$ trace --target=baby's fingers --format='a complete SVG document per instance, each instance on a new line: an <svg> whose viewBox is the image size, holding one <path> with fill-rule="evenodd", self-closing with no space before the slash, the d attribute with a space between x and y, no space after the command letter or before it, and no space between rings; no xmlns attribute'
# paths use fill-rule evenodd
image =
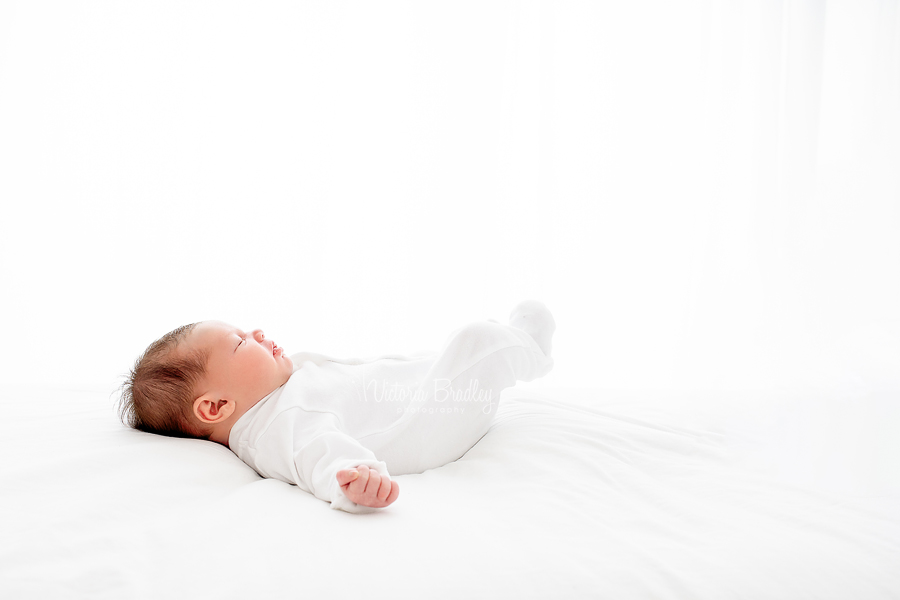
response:
<svg viewBox="0 0 900 600"><path fill-rule="evenodd" d="M340 486L344 486L356 480L359 476L359 472L355 469L343 469L338 471L336 476Z"/></svg>
<svg viewBox="0 0 900 600"><path fill-rule="evenodd" d="M376 495L377 499L381 502L385 502L390 494L392 490L392 482L389 477L382 477L381 484L377 491Z"/></svg>
<svg viewBox="0 0 900 600"><path fill-rule="evenodd" d="M366 496L372 499L375 499L379 490L383 479L380 473L374 469L370 469L369 476L365 492Z"/></svg>
<svg viewBox="0 0 900 600"><path fill-rule="evenodd" d="M376 473L376 471L370 470L366 465L361 465L357 467L358 477L350 483L347 489L352 493L361 496L365 493L366 488L369 478L372 473Z"/></svg>
<svg viewBox="0 0 900 600"><path fill-rule="evenodd" d="M364 497L356 501L368 507L382 508L387 506L394 502L399 495L399 485L395 482L391 480L389 476L380 474L372 470L370 474L369 482Z"/></svg>
<svg viewBox="0 0 900 600"><path fill-rule="evenodd" d="M390 481L390 491L387 497L384 501L384 506L387 506L393 503L399 496L400 488L399 484L395 481Z"/></svg>

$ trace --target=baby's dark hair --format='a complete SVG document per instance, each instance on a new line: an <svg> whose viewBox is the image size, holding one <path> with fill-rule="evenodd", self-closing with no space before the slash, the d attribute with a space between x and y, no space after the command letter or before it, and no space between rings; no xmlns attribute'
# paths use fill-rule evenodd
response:
<svg viewBox="0 0 900 600"><path fill-rule="evenodd" d="M138 359L123 385L119 405L119 416L125 424L137 430L169 436L209 439L212 429L202 427L198 420L193 417L193 406L195 390L206 369L208 354L202 351L175 352L178 347L198 323L193 323L173 330L152 343Z"/></svg>

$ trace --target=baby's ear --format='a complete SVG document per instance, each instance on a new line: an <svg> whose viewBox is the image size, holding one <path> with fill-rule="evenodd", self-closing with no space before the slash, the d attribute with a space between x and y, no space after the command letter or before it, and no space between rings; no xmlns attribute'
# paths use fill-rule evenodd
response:
<svg viewBox="0 0 900 600"><path fill-rule="evenodd" d="M219 398L210 394L204 394L195 400L193 406L193 411L195 415L200 421L210 424L215 424L220 423L228 419L233 413L235 409L235 405L233 401L226 399Z"/></svg>

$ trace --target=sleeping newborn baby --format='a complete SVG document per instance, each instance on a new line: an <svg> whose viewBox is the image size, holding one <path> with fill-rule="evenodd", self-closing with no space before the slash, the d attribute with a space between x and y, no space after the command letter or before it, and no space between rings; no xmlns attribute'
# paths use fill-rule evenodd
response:
<svg viewBox="0 0 900 600"><path fill-rule="evenodd" d="M368 512L391 505L399 496L399 485L390 475L421 473L459 459L487 432L496 411L501 390L545 375L552 369L551 344L556 322L542 302L525 301L512 310L508 326L493 321L475 322L453 331L440 352L406 356L390 355L367 359L338 359L305 351L289 356L260 330L247 332L222 322L206 321L178 328L153 343L137 361L123 388L120 406L123 422L136 429L166 435L207 439L225 445L262 476L290 483L347 512Z"/></svg>

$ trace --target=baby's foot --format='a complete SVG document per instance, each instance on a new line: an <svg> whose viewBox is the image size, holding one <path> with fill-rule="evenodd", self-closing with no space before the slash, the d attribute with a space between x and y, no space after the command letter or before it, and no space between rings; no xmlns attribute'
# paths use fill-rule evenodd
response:
<svg viewBox="0 0 900 600"><path fill-rule="evenodd" d="M514 308L509 317L509 324L526 332L536 341L546 356L551 357L552 339L556 326L553 316L543 303L535 300L528 300L520 303Z"/></svg>

